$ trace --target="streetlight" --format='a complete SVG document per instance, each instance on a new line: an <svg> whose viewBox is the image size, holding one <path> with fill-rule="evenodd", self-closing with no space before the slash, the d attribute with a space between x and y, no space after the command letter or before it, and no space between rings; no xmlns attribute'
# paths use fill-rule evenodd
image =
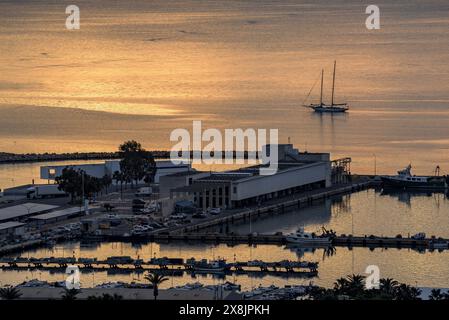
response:
<svg viewBox="0 0 449 320"><path fill-rule="evenodd" d="M374 174L376 177L377 173L377 159L376 154L373 154L374 158Z"/></svg>

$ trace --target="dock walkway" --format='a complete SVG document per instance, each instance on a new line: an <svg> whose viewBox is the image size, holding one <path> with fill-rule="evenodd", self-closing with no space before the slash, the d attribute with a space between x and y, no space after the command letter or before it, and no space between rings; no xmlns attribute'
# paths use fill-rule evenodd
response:
<svg viewBox="0 0 449 320"><path fill-rule="evenodd" d="M373 183L369 180L364 180L356 183L349 183L299 194L294 194L288 197L279 198L267 202L262 206L234 210L227 212L185 225L170 229L170 234L198 232L201 230L221 225L232 224L237 221L242 220L251 219L277 213L282 213L293 208L299 208L311 205L315 202L334 196L348 193L369 188Z"/></svg>

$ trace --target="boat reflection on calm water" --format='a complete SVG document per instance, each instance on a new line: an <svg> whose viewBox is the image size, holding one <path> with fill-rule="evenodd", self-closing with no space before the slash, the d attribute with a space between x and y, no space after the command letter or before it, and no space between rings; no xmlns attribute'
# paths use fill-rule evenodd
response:
<svg viewBox="0 0 449 320"><path fill-rule="evenodd" d="M437 206L438 206L442 198L449 199L449 193L446 193L443 191L416 190L413 191L390 188L385 188L380 190L380 194L383 196L390 196L397 199L397 200L410 206L411 206L411 201L413 197L426 197L433 198Z"/></svg>

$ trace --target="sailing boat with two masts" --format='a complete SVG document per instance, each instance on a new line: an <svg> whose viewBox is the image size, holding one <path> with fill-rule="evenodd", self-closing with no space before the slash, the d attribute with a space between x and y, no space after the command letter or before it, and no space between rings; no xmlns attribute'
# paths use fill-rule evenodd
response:
<svg viewBox="0 0 449 320"><path fill-rule="evenodd" d="M340 103L338 104L334 103L335 83L336 61L334 61L333 78L332 89L331 102L330 106L323 103L323 83L324 69L322 69L321 76L320 104L314 104L306 105L304 106L312 109L316 112L321 113L338 113L345 112L350 109L347 103Z"/></svg>

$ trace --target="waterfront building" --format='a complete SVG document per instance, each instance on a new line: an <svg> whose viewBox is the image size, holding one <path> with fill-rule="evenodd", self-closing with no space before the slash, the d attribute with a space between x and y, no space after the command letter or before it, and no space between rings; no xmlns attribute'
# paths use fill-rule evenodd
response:
<svg viewBox="0 0 449 320"><path fill-rule="evenodd" d="M332 186L333 184L346 182L349 175L350 158L331 161L329 153L318 153L300 152L290 144L278 144L278 155L277 172L272 175L259 175L261 165L254 166L223 172L213 172L197 174L189 177L190 181L182 180L176 188L174 182L169 186L161 182L161 188L170 189L171 198L184 199L191 199L197 207L206 210L210 208L236 208L260 204L274 198L287 196L295 193L309 191Z"/></svg>
<svg viewBox="0 0 449 320"><path fill-rule="evenodd" d="M61 175L64 168L70 167L76 170L83 170L87 174L94 177L101 178L106 175L112 176L116 171L120 171L120 160L107 160L103 162L92 164L63 165L42 166L40 169L40 178L49 181L54 181L56 177ZM155 177L155 183L159 183L160 177L169 174L188 171L192 169L190 164L174 164L169 160L155 160L157 169Z"/></svg>

